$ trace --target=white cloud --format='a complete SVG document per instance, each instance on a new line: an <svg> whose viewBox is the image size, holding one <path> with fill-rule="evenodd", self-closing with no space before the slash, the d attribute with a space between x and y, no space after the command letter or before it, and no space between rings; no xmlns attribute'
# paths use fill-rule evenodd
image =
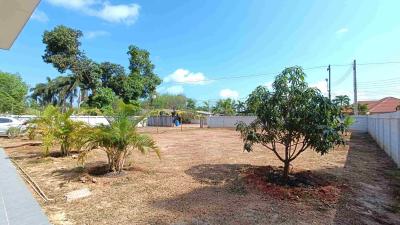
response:
<svg viewBox="0 0 400 225"><path fill-rule="evenodd" d="M184 88L180 85L176 85L174 86L168 87L166 90L167 93L175 95L182 94L184 92Z"/></svg>
<svg viewBox="0 0 400 225"><path fill-rule="evenodd" d="M84 32L84 37L87 39L93 39L99 37L109 36L110 34L109 32L101 30L97 30L95 31L90 31Z"/></svg>
<svg viewBox="0 0 400 225"><path fill-rule="evenodd" d="M59 6L71 9L80 10L84 10L95 4L99 3L98 1L94 0L46 0L51 4L57 6Z"/></svg>
<svg viewBox="0 0 400 225"><path fill-rule="evenodd" d="M222 89L219 94L221 98L225 99L228 98L237 99L239 97L239 93L237 91L229 89Z"/></svg>
<svg viewBox="0 0 400 225"><path fill-rule="evenodd" d="M137 19L139 15L140 6L134 3L126 4L118 4L114 5L104 0L46 0L51 4L57 6L62 7L73 10L79 11L87 15L97 17L111 23L124 23L130 25L134 23Z"/></svg>
<svg viewBox="0 0 400 225"><path fill-rule="evenodd" d="M35 10L31 17L31 19L44 23L48 22L49 20L48 16L44 12L39 10Z"/></svg>
<svg viewBox="0 0 400 225"><path fill-rule="evenodd" d="M348 28L344 27L342 28L341 28L335 32L337 33L335 34L343 34L348 32L350 30Z"/></svg>
<svg viewBox="0 0 400 225"><path fill-rule="evenodd" d="M96 12L94 15L106 21L114 23L124 23L129 25L134 23L137 19L139 15L139 11L140 7L138 4L130 4L122 5L124 4L116 5L112 5L108 3L105 3L102 9Z"/></svg>
<svg viewBox="0 0 400 225"><path fill-rule="evenodd" d="M164 82L174 82L192 84L205 84L206 82L206 78L203 73L199 72L195 73L188 71L190 70L181 69L177 69L176 71L164 78Z"/></svg>

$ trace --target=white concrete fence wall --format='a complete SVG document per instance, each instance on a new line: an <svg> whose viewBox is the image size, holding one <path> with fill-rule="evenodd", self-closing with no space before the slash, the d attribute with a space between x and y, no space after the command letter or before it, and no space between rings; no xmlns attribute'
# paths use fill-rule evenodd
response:
<svg viewBox="0 0 400 225"><path fill-rule="evenodd" d="M368 132L370 135L376 142L394 161L400 168L400 112L390 113L378 114L366 116L355 116L356 121L350 129L355 131Z"/></svg>
<svg viewBox="0 0 400 225"><path fill-rule="evenodd" d="M241 121L247 123L245 124L249 124L255 120L257 118L254 116L210 116L208 117L207 118L207 123L209 128L235 128L237 123Z"/></svg>
<svg viewBox="0 0 400 225"><path fill-rule="evenodd" d="M353 131L366 132L368 132L368 116L366 115L360 115L358 116L352 116L355 118L355 122L351 125L349 129Z"/></svg>
<svg viewBox="0 0 400 225"><path fill-rule="evenodd" d="M71 118L72 120L77 121L81 121L86 123L92 126L95 126L103 124L104 125L108 125L109 123L106 117L104 116L80 116L72 115ZM38 116L32 115L6 115L17 119L24 122L37 117ZM145 119L139 123L138 126L138 127L142 127L146 126L146 119Z"/></svg>
<svg viewBox="0 0 400 225"><path fill-rule="evenodd" d="M368 116L368 132L371 136L377 143L396 163L400 168L400 112L394 112L396 113L377 114Z"/></svg>
<svg viewBox="0 0 400 225"><path fill-rule="evenodd" d="M72 115L71 118L72 120L77 121L81 121L86 123L92 126L100 125L101 124L108 125L109 123L106 117L102 116L78 116ZM24 122L37 117L38 116L32 115L7 115L9 116L17 119Z"/></svg>

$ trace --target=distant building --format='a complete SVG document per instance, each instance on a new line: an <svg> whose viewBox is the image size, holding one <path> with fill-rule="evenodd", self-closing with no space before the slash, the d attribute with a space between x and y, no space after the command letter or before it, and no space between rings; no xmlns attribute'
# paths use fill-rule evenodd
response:
<svg viewBox="0 0 400 225"><path fill-rule="evenodd" d="M386 97L384 98L379 100L367 101L358 101L358 104L366 104L368 107L368 113L366 114L371 114L388 113L398 111L400 106L400 99L392 97Z"/></svg>

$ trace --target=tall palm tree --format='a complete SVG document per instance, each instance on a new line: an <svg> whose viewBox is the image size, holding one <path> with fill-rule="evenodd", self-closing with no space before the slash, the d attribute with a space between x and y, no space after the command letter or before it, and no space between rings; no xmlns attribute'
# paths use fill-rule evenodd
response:
<svg viewBox="0 0 400 225"><path fill-rule="evenodd" d="M338 95L340 96L336 96L334 100L332 101L342 108L345 108L349 106L350 104L350 98L346 95Z"/></svg>
<svg viewBox="0 0 400 225"><path fill-rule="evenodd" d="M245 102L238 100L235 104L235 108L236 112L240 114L245 112L246 110L246 106Z"/></svg>
<svg viewBox="0 0 400 225"><path fill-rule="evenodd" d="M44 106L50 104L58 103L57 102L57 90L55 83L51 78L48 77L46 78L47 82L45 83L40 83L38 84L33 88L30 90L32 91L31 98L38 102L39 105Z"/></svg>
<svg viewBox="0 0 400 225"><path fill-rule="evenodd" d="M220 99L216 104L216 105L213 110L214 113L217 113L225 115L234 115L235 113L234 104L235 106L235 101L229 98L227 99Z"/></svg>

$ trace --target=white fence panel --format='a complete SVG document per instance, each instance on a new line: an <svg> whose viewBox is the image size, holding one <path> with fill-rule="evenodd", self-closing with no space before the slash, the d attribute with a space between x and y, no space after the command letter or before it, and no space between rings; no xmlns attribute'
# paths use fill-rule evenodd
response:
<svg viewBox="0 0 400 225"><path fill-rule="evenodd" d="M354 116L355 120L355 122L350 126L350 130L355 131L363 132L367 132L368 130L368 116L364 115L360 115L358 116Z"/></svg>
<svg viewBox="0 0 400 225"><path fill-rule="evenodd" d="M101 124L106 125L110 124L109 123L106 117L102 116L80 116L72 115L70 118L75 121L81 121L86 123L92 126L100 125ZM34 115L7 115L9 116L17 119L21 121L25 122L32 119L38 117Z"/></svg>
<svg viewBox="0 0 400 225"><path fill-rule="evenodd" d="M396 164L400 167L400 112L395 112L393 113L389 113L372 115L368 116L368 132L371 136L384 151L393 159Z"/></svg>
<svg viewBox="0 0 400 225"><path fill-rule="evenodd" d="M173 121L173 117L171 116L150 116L152 117L148 117L147 122L147 126L157 126L168 127L172 127L174 126Z"/></svg>

